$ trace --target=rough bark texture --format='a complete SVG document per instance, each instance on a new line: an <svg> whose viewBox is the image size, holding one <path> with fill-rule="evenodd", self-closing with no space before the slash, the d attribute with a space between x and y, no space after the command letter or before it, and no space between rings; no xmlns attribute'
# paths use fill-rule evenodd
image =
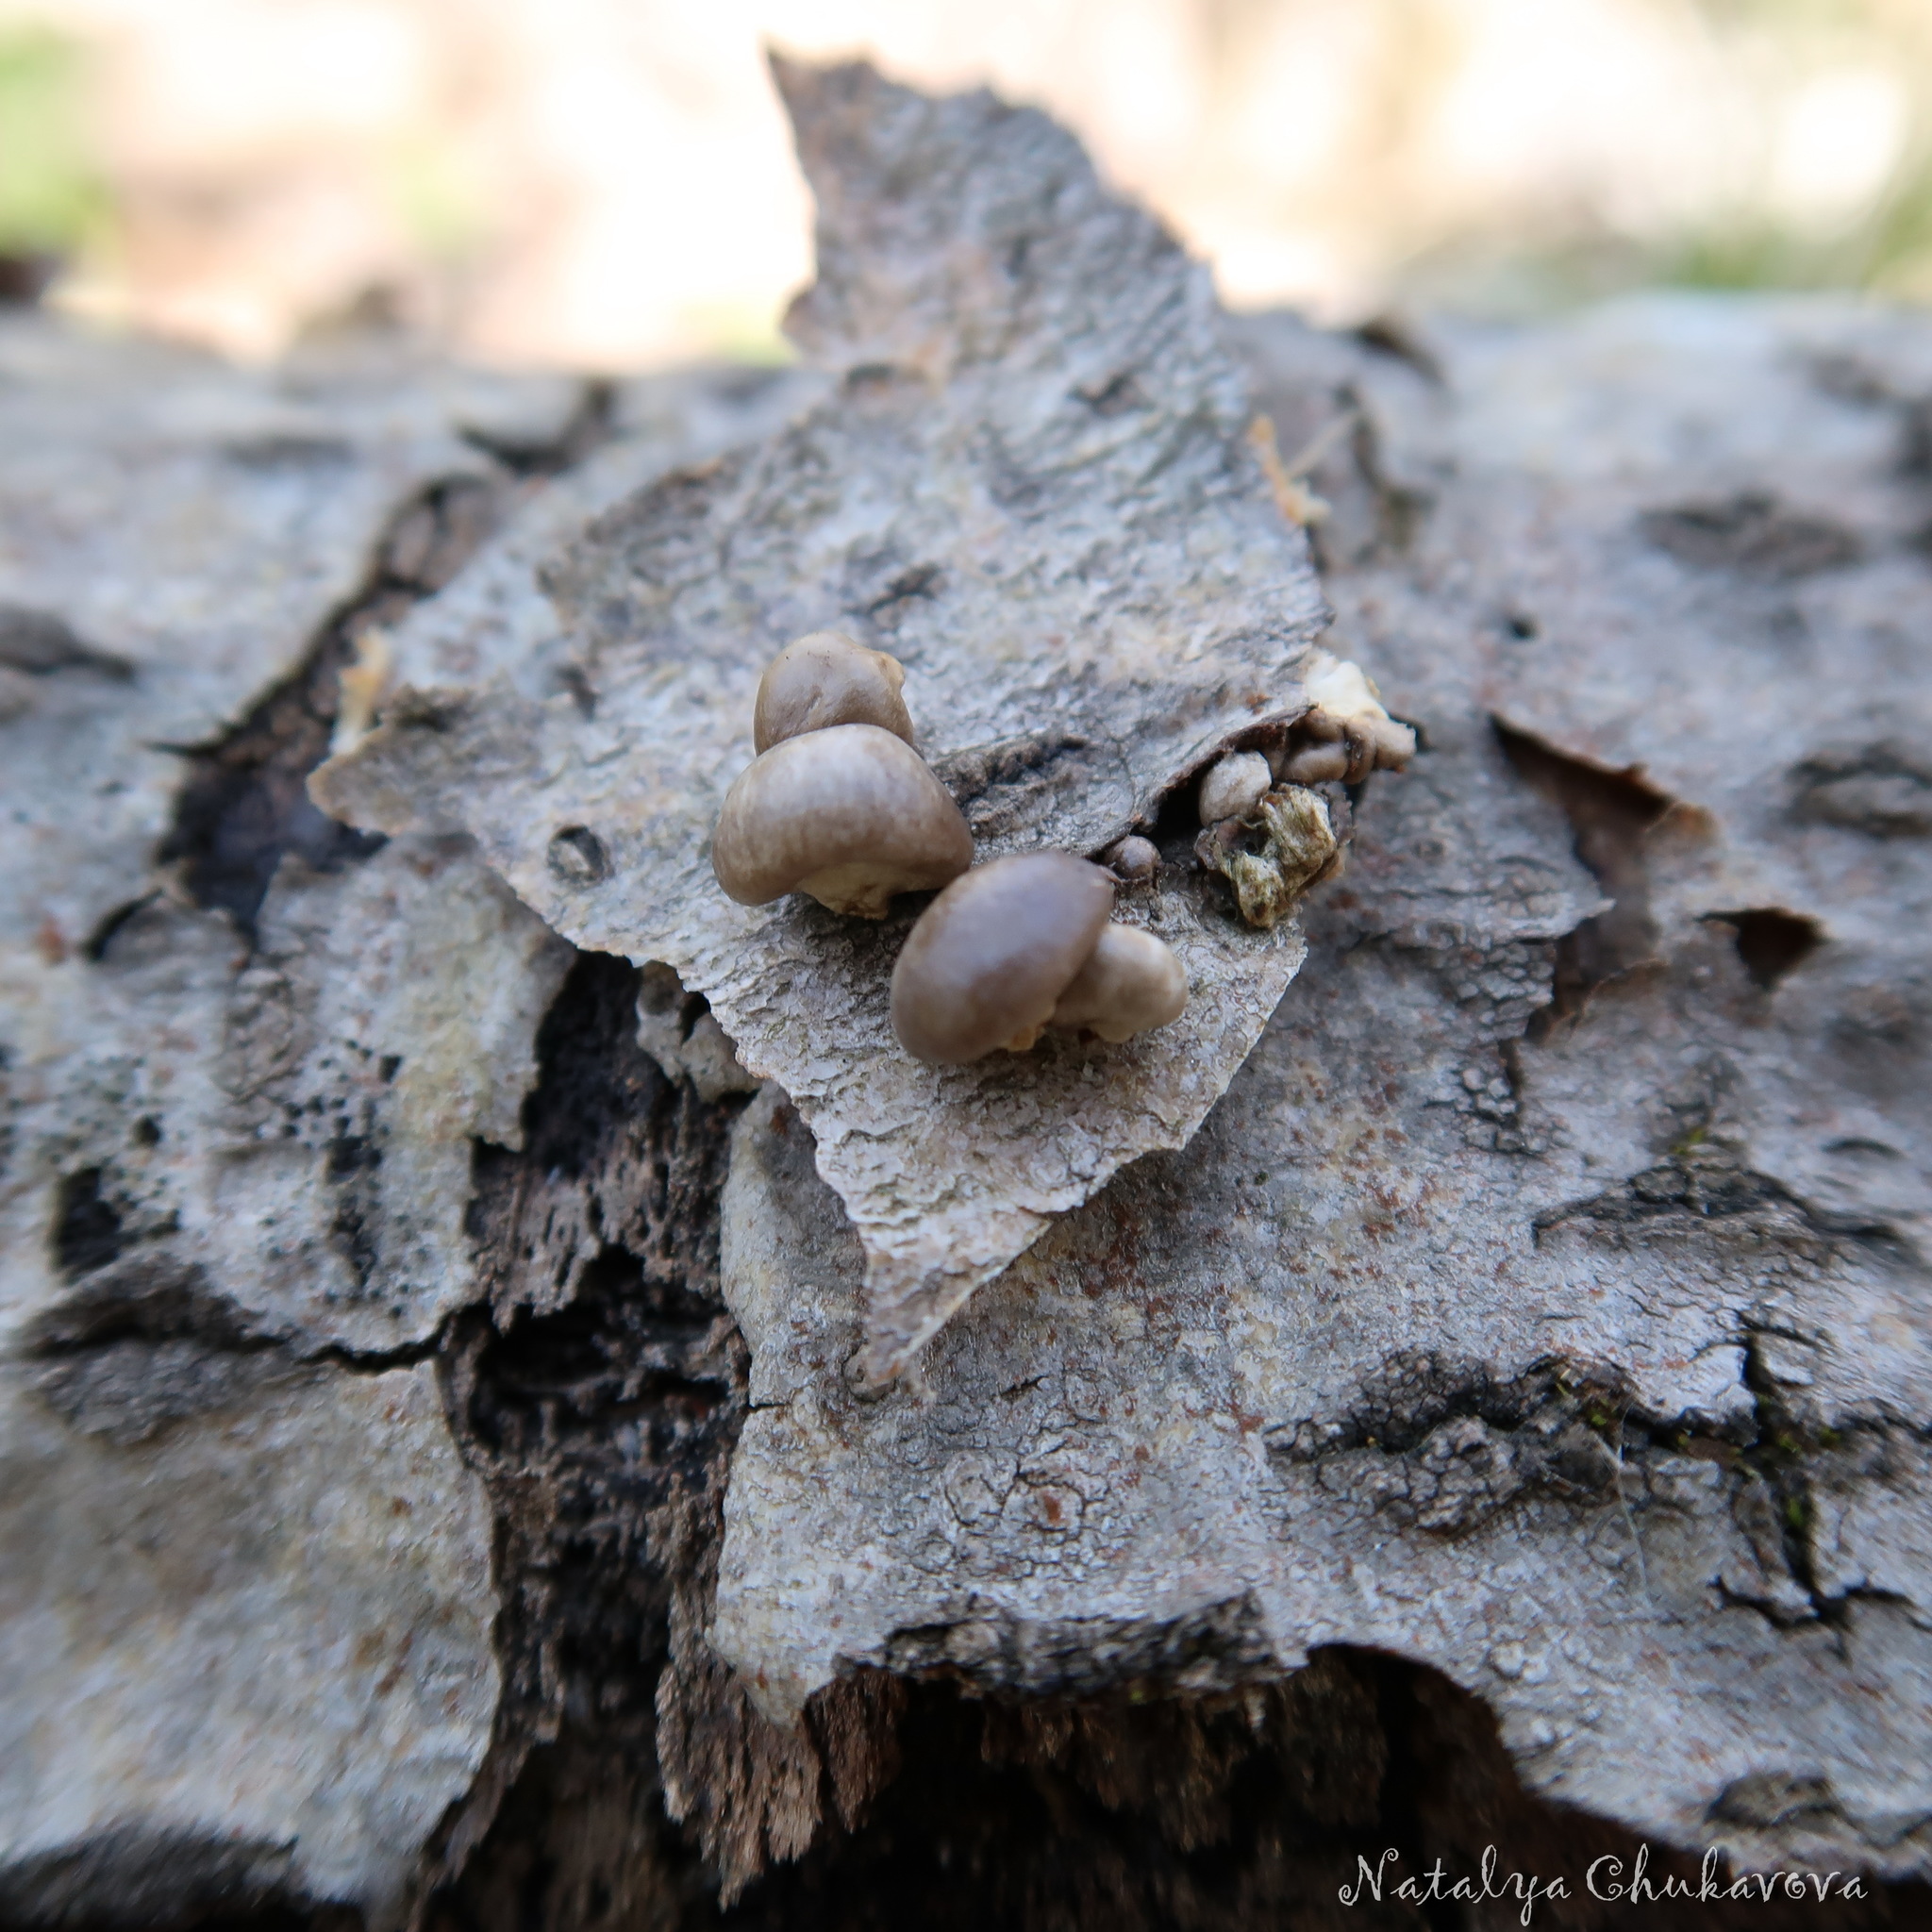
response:
<svg viewBox="0 0 1932 1932"><path fill-rule="evenodd" d="M1925 580L1923 483L1900 464L1900 407L1924 379L1923 326L1904 318L1656 303L1508 344L1444 336L1445 380L1278 325L1249 331L1268 402L1290 421L1362 407L1374 446L1335 462L1329 586L1345 639L1429 737L1411 774L1364 804L1350 878L1309 909L1310 964L1201 1137L1065 1218L937 1345L926 1394L861 1405L826 1374L858 1320L858 1258L779 1098L745 1116L726 1205L724 1291L753 1349L753 1413L735 1459L715 1641L776 1716L850 1665L958 1672L989 1688L1059 1693L1147 1674L1231 1690L1341 1641L1426 1659L1486 1698L1531 1784L1678 1843L1919 1870L1932 1846L1932 1529L1921 1483L1932 1366L1925 1327L1926 1104L1918 1028L1927 874L1912 807ZM1396 544L1366 486L1435 498L1422 527ZM1760 494L1767 424L1806 458L1784 500Z"/></svg>
<svg viewBox="0 0 1932 1932"><path fill-rule="evenodd" d="M709 840L726 787L751 758L752 699L764 666L790 637L830 625L889 649L904 662L923 751L965 808L982 858L1048 846L1095 855L1136 824L1154 828L1168 797L1224 743L1279 730L1309 707L1300 689L1324 612L1301 530L1285 521L1251 441L1246 386L1220 336L1208 278L1147 216L1105 193L1075 142L1041 116L975 94L931 102L858 67L819 72L777 67L820 206L821 276L794 311L793 332L836 383L771 441L622 500L525 575L515 605L540 608L555 688L533 694L528 666L452 687L480 667L471 610L424 609L402 642L407 689L382 729L317 774L315 795L341 818L387 831L459 829L549 924L579 944L668 964L705 999L747 1068L780 1082L812 1124L821 1171L844 1202L867 1253L871 1374L895 1373L976 1288L1132 1157L1190 1139L1256 1041L1303 955L1293 924L1255 931L1191 857L1194 826L1169 826L1177 858L1118 915L1157 931L1181 955L1193 993L1180 1021L1119 1047L1056 1037L1033 1052L939 1069L909 1058L890 1029L887 984L913 909L875 924L836 917L802 895L753 909L727 901L710 875Z"/></svg>
<svg viewBox="0 0 1932 1932"><path fill-rule="evenodd" d="M1472 1873L1484 1849L1569 1888L1534 1924L1852 1927L1920 1924L1932 1843L1932 1316L1927 1307L1925 616L1932 575L1932 333L1919 318L1827 304L1654 300L1541 328L1325 337L1283 317L1217 321L1147 225L1110 205L1036 119L794 75L818 130L825 271L800 329L898 375L688 377L613 390L479 379L341 347L259 377L7 320L0 353L0 1924L78 1927L510 1927L1497 1925L1521 1906L1340 1902L1358 1856ZM1126 1165L962 1308L909 1386L863 1401L844 1374L867 1323L864 1235L822 1174L803 1095L752 1088L706 1003L616 930L592 950L505 856L441 823L380 841L314 810L304 779L358 729L386 660L581 736L612 701L534 583L625 575L641 517L747 523L744 477L811 442L832 502L888 450L948 448L967 364L1014 371L1129 447L1185 351L1213 404L1172 446L1224 454L1257 408L1330 508L1312 533L1334 632L1426 740L1411 773L1362 798L1350 874L1308 902L1307 964L1189 1145ZM1064 308L985 305L982 261L948 251L1001 216L998 171L1046 156L1074 245L1147 250L1137 296L1177 322L1085 366ZM1314 605L1266 478L1230 466L1182 541L1142 545L1149 607L1171 611L1203 556L1286 589L1267 663L1289 666ZM1646 1835L1657 1872L1715 1845L1736 1865L1859 1869L1866 1901L1632 1909L1591 1899L1582 1874ZM1115 808L1017 780L989 846L1092 808L1089 844L1140 809L1184 853L1161 791L1229 722L1167 736L1165 685ZM879 142L908 142L966 214L853 187ZM774 586L816 497L744 564L759 626L790 624ZM915 675L943 681L934 584L900 593ZM1103 604L1052 505L1002 514ZM750 653L697 625L739 709ZM991 185L960 163L958 123L984 134Z"/></svg>

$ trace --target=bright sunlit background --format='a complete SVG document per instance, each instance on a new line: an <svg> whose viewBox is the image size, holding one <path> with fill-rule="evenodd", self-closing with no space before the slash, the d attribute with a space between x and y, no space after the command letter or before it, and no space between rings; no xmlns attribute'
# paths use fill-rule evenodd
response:
<svg viewBox="0 0 1932 1932"><path fill-rule="evenodd" d="M75 312L262 357L353 315L392 317L491 361L625 368L701 354L775 355L782 302L809 273L808 203L759 51L766 42L809 56L868 52L893 75L941 89L980 82L1049 108L1081 133L1108 175L1152 203L1215 271L1231 304L1298 303L1331 320L1430 305L1521 313L1641 283L1853 288L1932 298L1932 0L0 0L0 257L57 269L47 300Z"/></svg>

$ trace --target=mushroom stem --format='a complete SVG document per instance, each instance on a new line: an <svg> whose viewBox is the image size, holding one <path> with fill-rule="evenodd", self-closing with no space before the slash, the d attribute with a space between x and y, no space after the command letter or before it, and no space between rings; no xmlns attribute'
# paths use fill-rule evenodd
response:
<svg viewBox="0 0 1932 1932"><path fill-rule="evenodd" d="M1051 1025L1069 1030L1087 1029L1114 1044L1176 1019L1185 1008L1188 992L1186 974L1178 958L1161 940L1136 927L1110 922L1103 930L1091 956L1061 994L1051 1017Z"/></svg>
<svg viewBox="0 0 1932 1932"><path fill-rule="evenodd" d="M1102 862L1121 884L1130 886L1143 884L1154 879L1159 870L1160 857L1158 850L1151 841L1139 835L1129 835L1121 839L1102 855Z"/></svg>

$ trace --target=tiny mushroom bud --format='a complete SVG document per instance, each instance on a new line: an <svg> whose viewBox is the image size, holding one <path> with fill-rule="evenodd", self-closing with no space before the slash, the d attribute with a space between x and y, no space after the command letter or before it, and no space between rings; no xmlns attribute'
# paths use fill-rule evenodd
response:
<svg viewBox="0 0 1932 1932"><path fill-rule="evenodd" d="M1201 823L1206 826L1229 819L1250 816L1274 781L1267 758L1257 752L1238 752L1225 755L1209 769L1201 781L1197 797Z"/></svg>
<svg viewBox="0 0 1932 1932"><path fill-rule="evenodd" d="M912 746L915 733L901 693L905 671L893 657L868 649L841 633L820 630L788 643L767 669L758 690L754 714L754 745L758 754L804 733L846 724L866 724L885 729Z"/></svg>
<svg viewBox="0 0 1932 1932"><path fill-rule="evenodd" d="M1391 718L1366 720L1374 746L1377 768L1400 771L1414 758L1418 747L1416 734L1412 727Z"/></svg>
<svg viewBox="0 0 1932 1932"><path fill-rule="evenodd" d="M1186 1002L1185 976L1171 951L1150 936L1108 924L1114 886L1102 869L1068 855L1049 852L1008 857L958 877L921 915L903 949L891 978L891 1016L899 1041L917 1058L941 1064L967 1063L1001 1047L1021 1052L1033 1045L1046 1025L1085 1026L1114 1041L1174 1018Z"/></svg>
<svg viewBox="0 0 1932 1932"><path fill-rule="evenodd" d="M1282 764L1280 774L1283 782L1305 786L1344 778L1349 766L1349 753L1343 742L1337 741L1309 744L1289 756Z"/></svg>
<svg viewBox="0 0 1932 1932"><path fill-rule="evenodd" d="M1358 665L1350 660L1338 658L1325 651L1319 654L1304 684L1311 703L1336 719L1344 719L1372 711L1383 711L1378 693Z"/></svg>
<svg viewBox="0 0 1932 1932"><path fill-rule="evenodd" d="M713 867L723 891L740 904L763 905L790 891L805 891L834 911L879 919L896 892L937 889L966 871L974 857L971 833L956 804L916 752L889 731L870 724L847 724L780 741L740 774L726 795L712 844Z"/></svg>
<svg viewBox="0 0 1932 1932"><path fill-rule="evenodd" d="M1139 835L1128 835L1119 841L1103 855L1104 862L1122 884L1135 885L1144 883L1155 877L1159 868L1159 852L1152 841Z"/></svg>

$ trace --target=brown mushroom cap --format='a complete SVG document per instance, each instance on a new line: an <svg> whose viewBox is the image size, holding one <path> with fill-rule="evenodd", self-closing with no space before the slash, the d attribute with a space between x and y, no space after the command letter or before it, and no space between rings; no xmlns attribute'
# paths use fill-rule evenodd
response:
<svg viewBox="0 0 1932 1932"><path fill-rule="evenodd" d="M1153 879L1158 872L1160 860L1159 851L1151 841L1139 835L1129 835L1118 841L1102 855L1104 863L1123 884L1137 885Z"/></svg>
<svg viewBox="0 0 1932 1932"><path fill-rule="evenodd" d="M1109 1042L1122 1042L1137 1033L1169 1024L1184 1010L1189 993L1185 971L1174 951L1152 933L1120 924L1108 924L1102 931L1091 956L1062 993L1050 1019L1055 1027L1090 1030Z"/></svg>
<svg viewBox="0 0 1932 1932"><path fill-rule="evenodd" d="M1001 1046L1029 1047L1052 1016L1057 1003L1094 949L1113 906L1113 881L1099 868L1068 854L1046 852L1006 858L962 874L924 910L909 935L891 976L891 1013L894 1031L906 1049L919 1058L942 1064L970 1062Z"/></svg>
<svg viewBox="0 0 1932 1932"><path fill-rule="evenodd" d="M917 753L888 730L855 723L814 731L780 741L741 772L727 792L711 846L714 871L725 894L742 905L763 905L791 891L805 891L835 911L881 918L893 893L941 887L966 871L974 857L971 833L956 804Z"/></svg>
<svg viewBox="0 0 1932 1932"><path fill-rule="evenodd" d="M761 678L754 708L754 744L758 753L805 733L848 724L867 724L885 729L910 745L915 742L912 724L901 694L905 671L893 657L865 648L841 633L821 630L797 639L779 652Z"/></svg>

